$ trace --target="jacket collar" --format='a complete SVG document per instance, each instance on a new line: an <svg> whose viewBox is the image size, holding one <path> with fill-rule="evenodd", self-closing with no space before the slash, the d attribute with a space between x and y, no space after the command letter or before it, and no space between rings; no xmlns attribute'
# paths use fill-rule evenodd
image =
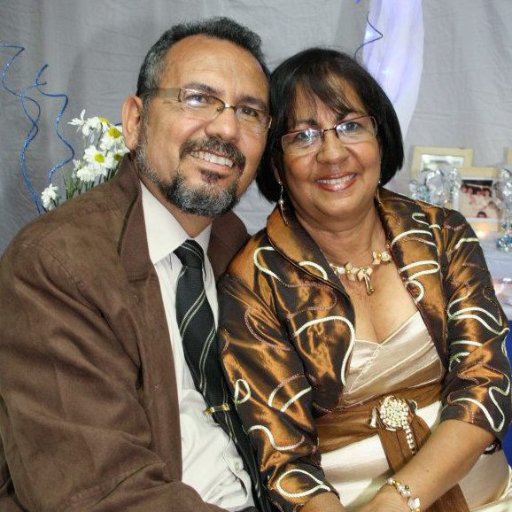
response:
<svg viewBox="0 0 512 512"><path fill-rule="evenodd" d="M420 203L404 196L381 188L376 194L375 203L384 228L391 253L403 280L414 298L421 300L425 293L425 287L423 281L439 269L439 258L433 232L441 227L428 221ZM287 259L307 273L328 282L332 286L344 291L343 287L330 268L326 258L318 246L299 223L293 212L289 210L285 212L287 225L284 221L277 207L268 219L267 234L273 246ZM436 275L439 282L439 271Z"/></svg>
<svg viewBox="0 0 512 512"><path fill-rule="evenodd" d="M141 187L135 163L131 155L127 155L123 158L116 176L111 180L112 188L113 200L118 200L120 204L127 206L118 249L122 263L131 279L144 279L153 268L150 259L143 212ZM241 221L231 210L213 221L208 250L208 254L216 279L223 273L230 258L239 249L241 244L247 237L247 233Z"/></svg>
<svg viewBox="0 0 512 512"><path fill-rule="evenodd" d="M112 199L125 207L126 211L123 217L123 225L118 245L118 249L122 264L130 279L144 279L153 268L150 260L143 213L141 187L132 155L126 155L121 162L119 169L115 176L111 181L114 196Z"/></svg>

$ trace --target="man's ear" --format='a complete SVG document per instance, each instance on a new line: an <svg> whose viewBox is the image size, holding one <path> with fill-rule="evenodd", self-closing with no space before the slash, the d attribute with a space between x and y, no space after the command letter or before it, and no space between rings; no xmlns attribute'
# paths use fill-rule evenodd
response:
<svg viewBox="0 0 512 512"><path fill-rule="evenodd" d="M122 107L122 119L123 133L126 145L128 149L133 150L135 149L139 140L139 135L143 121L141 116L142 108L142 99L134 95L130 95L124 101Z"/></svg>

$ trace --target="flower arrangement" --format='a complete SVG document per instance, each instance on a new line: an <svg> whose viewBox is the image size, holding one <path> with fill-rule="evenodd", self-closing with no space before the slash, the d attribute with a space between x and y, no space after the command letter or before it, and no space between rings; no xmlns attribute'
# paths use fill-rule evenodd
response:
<svg viewBox="0 0 512 512"><path fill-rule="evenodd" d="M101 117L84 118L85 110L82 110L80 117L72 119L68 124L77 126L77 131L81 131L84 144L84 151L82 156L79 160L73 159L73 171L63 174L64 196L60 192L58 186L51 183L41 194L41 200L44 208L48 211L53 209L66 200L75 197L101 183L109 180L114 176L121 158L128 150L125 145L121 127L112 124L108 119Z"/></svg>

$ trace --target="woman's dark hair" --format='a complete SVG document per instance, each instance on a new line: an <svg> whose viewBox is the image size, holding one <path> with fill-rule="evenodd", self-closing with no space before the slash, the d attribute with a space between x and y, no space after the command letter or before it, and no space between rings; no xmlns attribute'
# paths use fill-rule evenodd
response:
<svg viewBox="0 0 512 512"><path fill-rule="evenodd" d="M402 166L404 155L402 137L398 118L391 102L376 80L355 60L345 53L323 48L312 48L300 52L287 59L272 72L270 80L270 107L272 122L264 155L257 174L256 180L260 190L267 199L275 202L279 196L279 187L274 175L273 166L282 176L283 170L283 154L280 141L293 122L296 95L299 90L313 101L317 98L332 110L342 117L354 109L340 87L340 81L351 86L360 98L367 113L377 120L377 137L381 150L381 185L387 183Z"/></svg>

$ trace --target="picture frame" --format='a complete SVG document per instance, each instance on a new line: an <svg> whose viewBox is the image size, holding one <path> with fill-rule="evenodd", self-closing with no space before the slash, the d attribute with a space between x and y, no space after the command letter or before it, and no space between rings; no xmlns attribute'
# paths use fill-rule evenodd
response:
<svg viewBox="0 0 512 512"><path fill-rule="evenodd" d="M457 167L460 176L463 178L469 178L473 177L478 178L484 178L494 180L496 177L496 167L489 166L481 167L467 166Z"/></svg>
<svg viewBox="0 0 512 512"><path fill-rule="evenodd" d="M458 169L462 182L458 197L456 208L464 215L475 231L479 239L482 240L496 236L498 228L499 211L492 197L492 189L493 183L496 177L497 169L494 167L479 167L467 166ZM476 204L470 204L470 200L465 191L468 187L486 190L486 200L479 198ZM486 215L481 214L482 210Z"/></svg>
<svg viewBox="0 0 512 512"><path fill-rule="evenodd" d="M474 175L470 176L462 176L462 181L459 193L457 209L465 216L467 220L473 223L486 224L490 225L490 229L497 228L497 224L499 216L499 210L492 195L492 188L494 179L494 175L482 176L478 176Z"/></svg>
<svg viewBox="0 0 512 512"><path fill-rule="evenodd" d="M419 146L413 146L413 151L411 169L411 176L414 177L420 174L423 169L430 169L434 170L444 164L458 169L461 167L471 167L473 160L473 148L449 147Z"/></svg>
<svg viewBox="0 0 512 512"><path fill-rule="evenodd" d="M512 164L512 147L510 147L506 149L506 158L505 162L508 164Z"/></svg>
<svg viewBox="0 0 512 512"><path fill-rule="evenodd" d="M498 220L499 211L492 195L492 190L493 178L486 176L463 176L461 186L459 192L458 210L469 220L474 219L481 219Z"/></svg>

